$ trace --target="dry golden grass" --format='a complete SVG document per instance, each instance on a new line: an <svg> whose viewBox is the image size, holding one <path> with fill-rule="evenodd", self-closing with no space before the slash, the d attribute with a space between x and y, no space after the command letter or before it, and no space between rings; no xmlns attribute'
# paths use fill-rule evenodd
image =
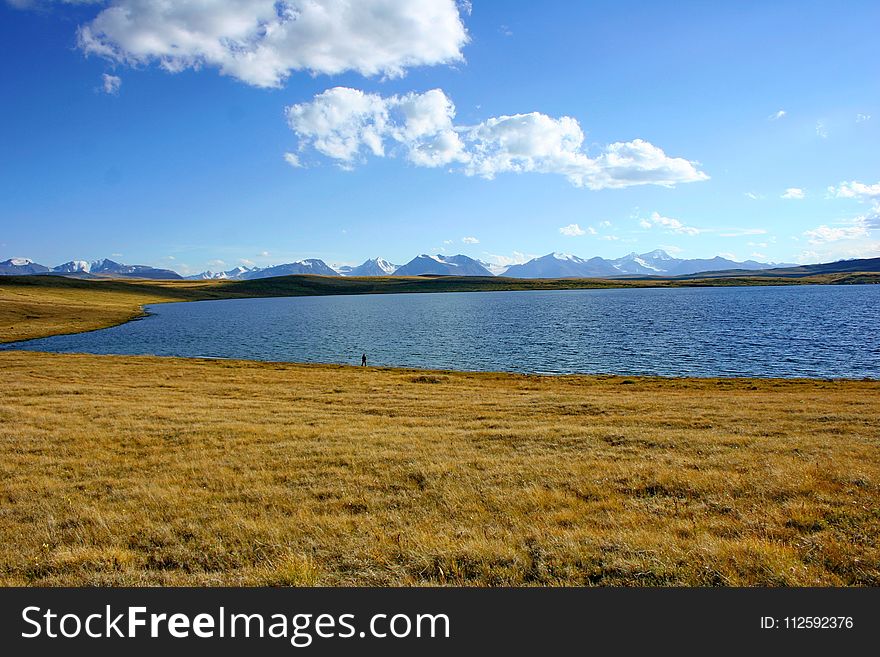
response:
<svg viewBox="0 0 880 657"><path fill-rule="evenodd" d="M200 281L179 282L177 288L165 281L103 281L97 284L57 277L16 277L13 283L0 277L0 343L68 333L83 332L120 324L143 315L142 305L148 304L208 298L205 293L209 286Z"/></svg>
<svg viewBox="0 0 880 657"><path fill-rule="evenodd" d="M880 585L880 383L870 382L633 379L426 372L265 363L0 352L0 585L298 584L641 585Z"/></svg>

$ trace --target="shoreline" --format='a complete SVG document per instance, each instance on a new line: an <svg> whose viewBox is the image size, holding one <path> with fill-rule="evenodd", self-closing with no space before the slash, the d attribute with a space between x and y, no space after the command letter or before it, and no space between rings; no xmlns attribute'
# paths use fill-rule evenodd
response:
<svg viewBox="0 0 880 657"><path fill-rule="evenodd" d="M155 359L161 361L175 361L199 363L221 362L241 365L246 364L276 368L281 367L352 370L360 372L383 372L399 374L428 375L450 375L500 377L553 380L579 380L599 382L620 380L622 384L637 382L660 383L693 382L722 384L726 382L748 384L762 383L839 384L857 383L872 384L880 383L880 377L861 377L751 376L746 375L728 376L719 376L600 373L566 373L526 372L503 370L469 370L424 368L400 366L370 365L363 367L355 363L344 363L266 360L216 356L184 356L149 354L129 354L49 351L13 348L15 343L0 344L0 358L5 353L84 357L103 359Z"/></svg>

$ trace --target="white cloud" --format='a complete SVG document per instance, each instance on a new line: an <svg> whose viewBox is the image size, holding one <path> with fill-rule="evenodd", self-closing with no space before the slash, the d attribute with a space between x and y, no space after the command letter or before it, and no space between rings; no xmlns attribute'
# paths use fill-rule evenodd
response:
<svg viewBox="0 0 880 657"><path fill-rule="evenodd" d="M608 220L603 220L597 225L602 228L608 228L612 226L612 222Z"/></svg>
<svg viewBox="0 0 880 657"><path fill-rule="evenodd" d="M366 152L378 157L386 156L386 139L393 145L401 145L411 163L421 166L436 167L467 159L462 141L452 125L454 107L442 91L437 88L421 94L412 93L387 98L344 87L336 87L317 95L311 102L293 105L285 109L288 123L300 139L301 144L310 146L325 156L351 165Z"/></svg>
<svg viewBox="0 0 880 657"><path fill-rule="evenodd" d="M849 241L835 242L801 252L797 257L797 262L828 262L853 258L867 258L880 257L880 240L873 240L859 239Z"/></svg>
<svg viewBox="0 0 880 657"><path fill-rule="evenodd" d="M109 0L108 5L92 21L78 29L78 45L85 53L98 55L118 63L137 65L155 63L170 72L211 66L250 85L278 88L293 71L305 71L315 74L337 74L352 70L363 75L401 76L410 67L457 62L463 60L461 49L469 40L455 0L409 0L405 3L386 0L193 0L176 2L141 0Z"/></svg>
<svg viewBox="0 0 880 657"><path fill-rule="evenodd" d="M752 200L760 200L764 198L764 196L753 192L745 192L743 195Z"/></svg>
<svg viewBox="0 0 880 657"><path fill-rule="evenodd" d="M659 248L665 251L671 255L675 256L684 252L684 249L678 246L674 245L661 245Z"/></svg>
<svg viewBox="0 0 880 657"><path fill-rule="evenodd" d="M559 231L562 235L570 237L578 236L582 236L586 234L586 231L580 228L580 227L577 223L573 223L566 226L559 228Z"/></svg>
<svg viewBox="0 0 880 657"><path fill-rule="evenodd" d="M843 240L847 240L856 239L867 236L867 227L862 221L849 226L831 227L826 225L822 225L814 229L806 231L802 234L808 238L809 243L816 245Z"/></svg>
<svg viewBox="0 0 880 657"><path fill-rule="evenodd" d="M499 268L504 268L516 264L522 264L538 256L523 253L518 251L513 251L510 256L501 255L484 252L484 257L485 261Z"/></svg>
<svg viewBox="0 0 880 657"><path fill-rule="evenodd" d="M445 245L452 245L454 242L454 240L444 240L443 243Z"/></svg>
<svg viewBox="0 0 880 657"><path fill-rule="evenodd" d="M677 219L663 216L656 212L653 212L650 217L641 219L639 223L642 228L651 229L649 228L658 227L664 229L668 232L693 236L705 231L695 227L685 225L684 223Z"/></svg>
<svg viewBox="0 0 880 657"><path fill-rule="evenodd" d="M855 199L862 203L870 203L870 209L864 214L853 220L871 230L880 228L880 182L873 184L867 184L856 181L841 182L837 187L832 186L828 188L829 194L837 198Z"/></svg>
<svg viewBox="0 0 880 657"><path fill-rule="evenodd" d="M479 239L478 239L474 237L463 237L461 241L465 244L469 244L470 245L479 243Z"/></svg>
<svg viewBox="0 0 880 657"><path fill-rule="evenodd" d="M820 120L816 122L815 131L817 136L824 139L828 137L828 133L824 121Z"/></svg>
<svg viewBox="0 0 880 657"><path fill-rule="evenodd" d="M759 252L752 252L750 257L755 258L759 260L765 260L769 257L767 255Z"/></svg>
<svg viewBox="0 0 880 657"><path fill-rule="evenodd" d="M223 260L219 259L208 260L207 264L212 267L222 267L226 265L226 264Z"/></svg>
<svg viewBox="0 0 880 657"><path fill-rule="evenodd" d="M786 199L799 200L805 198L805 192L800 188L787 188L780 198Z"/></svg>
<svg viewBox="0 0 880 657"><path fill-rule="evenodd" d="M871 115L860 113L859 112L856 116L856 122L859 123L865 122L871 119Z"/></svg>
<svg viewBox="0 0 880 657"><path fill-rule="evenodd" d="M720 252L718 255L729 260L736 261L738 260L737 255L731 252Z"/></svg>
<svg viewBox="0 0 880 657"><path fill-rule="evenodd" d="M292 167L297 168L301 168L304 166L297 155L291 152L285 152L283 157L286 162Z"/></svg>
<svg viewBox="0 0 880 657"><path fill-rule="evenodd" d="M104 93L111 95L118 95L122 81L120 77L105 73L102 76L102 89Z"/></svg>
<svg viewBox="0 0 880 657"><path fill-rule="evenodd" d="M270 255L270 253L269 252L264 250L265 251L261 251L258 255L260 257L269 257Z"/></svg>
<svg viewBox="0 0 880 657"><path fill-rule="evenodd" d="M430 167L456 165L463 173L491 179L503 172L536 172L564 175L573 185L594 189L617 188L646 184L669 186L708 179L708 175L698 170L695 162L667 156L663 150L641 139L610 144L593 158L583 149L584 134L578 122L570 117L553 118L537 112L491 118L474 126L454 125L455 106L441 89L388 97L343 87L336 87L317 94L312 101L289 106L286 110L289 125L299 138L301 148L310 148L349 167L367 156L385 157L400 152L414 165Z"/></svg>
<svg viewBox="0 0 880 657"><path fill-rule="evenodd" d="M787 114L786 110L781 109L769 116L768 119L773 121L778 120L786 116Z"/></svg>
<svg viewBox="0 0 880 657"><path fill-rule="evenodd" d="M252 267L256 264L255 262L251 260L246 258L243 258L239 260L240 264L248 267Z"/></svg>
<svg viewBox="0 0 880 657"><path fill-rule="evenodd" d="M839 198L855 198L861 200L880 199L880 182L873 184L866 184L856 181L842 182L836 187L832 186L828 188L828 192L833 196Z"/></svg>

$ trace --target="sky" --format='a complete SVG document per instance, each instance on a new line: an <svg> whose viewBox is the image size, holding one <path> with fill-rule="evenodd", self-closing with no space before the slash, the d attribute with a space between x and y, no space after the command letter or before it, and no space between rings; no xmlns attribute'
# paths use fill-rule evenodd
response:
<svg viewBox="0 0 880 657"><path fill-rule="evenodd" d="M21 256L51 266L74 259L111 259L193 273L318 258L332 265L355 264L376 256L401 264L421 253L461 253L502 266L554 251L610 258L662 248L682 259L715 256L791 264L880 255L880 2L570 2L394 0L180 0L0 0L0 99L0 260Z"/></svg>

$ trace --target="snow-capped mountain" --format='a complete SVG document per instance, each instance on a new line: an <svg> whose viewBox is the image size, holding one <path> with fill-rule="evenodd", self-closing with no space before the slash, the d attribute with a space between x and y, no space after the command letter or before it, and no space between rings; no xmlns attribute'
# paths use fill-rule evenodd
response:
<svg viewBox="0 0 880 657"><path fill-rule="evenodd" d="M242 274L239 278L245 280L249 280L279 276L293 275L298 274L308 274L330 276L339 276L340 274L328 266L323 260L317 259L307 259L305 260L283 264L252 271Z"/></svg>
<svg viewBox="0 0 880 657"><path fill-rule="evenodd" d="M647 253L639 254L634 252L611 261L597 256L588 260L566 254L552 253L520 265L513 265L504 272L504 276L519 278L550 278L581 277L600 278L631 275L644 276L675 276L732 269L759 270L781 265L776 265L751 261L737 262L718 256L711 259L677 259L662 250L658 249Z"/></svg>
<svg viewBox="0 0 880 657"><path fill-rule="evenodd" d="M25 258L11 258L0 263L0 275L28 275L45 273L49 272L49 268Z"/></svg>
<svg viewBox="0 0 880 657"><path fill-rule="evenodd" d="M382 258L378 257L377 258L369 259L360 265L354 267L348 266L341 266L336 268L337 272L344 276L387 276L393 274L400 266L393 264Z"/></svg>
<svg viewBox="0 0 880 657"><path fill-rule="evenodd" d="M478 261L463 255L446 256L441 254L435 255L421 254L406 264L396 269L393 275L400 276L439 275L462 276L492 276L491 272Z"/></svg>
<svg viewBox="0 0 880 657"><path fill-rule="evenodd" d="M160 279L182 279L180 275L172 270L155 268L147 265L125 265L105 258L105 259L91 263L89 273L93 275L104 276L117 276L137 278Z"/></svg>
<svg viewBox="0 0 880 657"><path fill-rule="evenodd" d="M240 265L230 270L219 272L214 272L210 270L205 271L198 274L185 277L189 280L234 280L241 279L245 274L259 271L262 269L258 267L251 268Z"/></svg>
<svg viewBox="0 0 880 657"><path fill-rule="evenodd" d="M595 257L588 260L572 255L554 252L518 265L513 265L506 270L504 276L516 278L554 278L577 277L602 277L619 275L620 271L609 261L599 257Z"/></svg>
<svg viewBox="0 0 880 657"><path fill-rule="evenodd" d="M638 254L634 252L610 262L623 274L635 274L654 275L664 273L675 259L663 250L658 249L644 254Z"/></svg>
<svg viewBox="0 0 880 657"><path fill-rule="evenodd" d="M50 270L54 273L64 273L68 274L75 273L89 273L91 268L91 262L80 260L73 260L54 267Z"/></svg>
<svg viewBox="0 0 880 657"><path fill-rule="evenodd" d="M721 256L705 259L676 259L661 248L647 253L631 253L616 259L597 257L586 259L573 255L554 252L527 262L506 267L477 260L464 255L419 255L403 266L393 264L382 258L369 259L356 267L342 266L332 270L322 259L308 259L264 268L241 266L222 272L205 271L187 278L191 280L247 280L301 274L332 276L409 276L432 275L469 276L504 276L516 278L606 278L628 276L679 276L735 270L756 270L798 266L781 263L763 263L752 260L738 262ZM126 265L107 259L92 262L72 260L50 268L26 258L11 258L0 263L0 275L52 274L85 277L120 277L162 279L182 279L175 271L143 265Z"/></svg>

